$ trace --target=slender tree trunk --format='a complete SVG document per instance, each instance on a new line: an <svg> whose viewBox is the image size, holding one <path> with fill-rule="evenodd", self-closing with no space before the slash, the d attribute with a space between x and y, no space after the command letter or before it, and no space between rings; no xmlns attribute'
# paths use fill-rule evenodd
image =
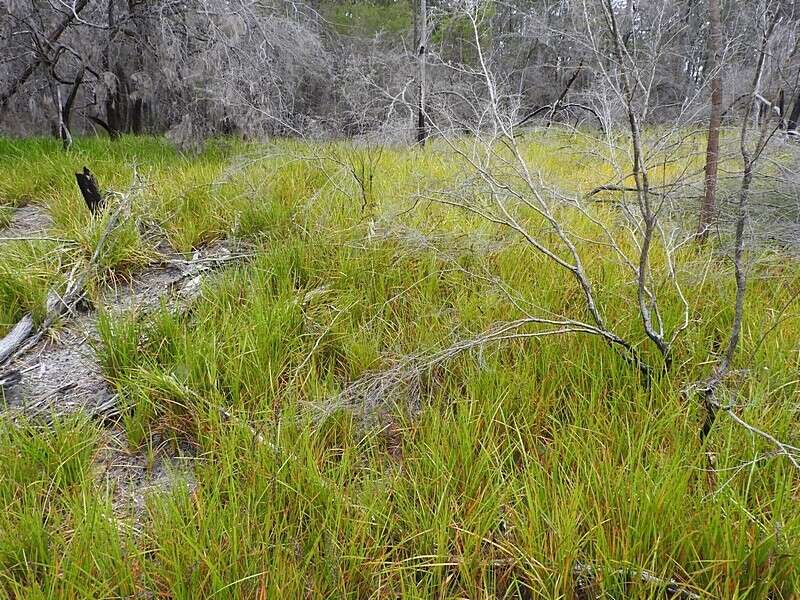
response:
<svg viewBox="0 0 800 600"><path fill-rule="evenodd" d="M115 140L119 138L121 131L118 115L118 94L116 89L113 94L109 91L106 97L105 102L105 121L96 118L92 119L106 129L111 140ZM107 36L106 45L102 57L102 66L104 74L112 71L112 48L116 33L116 19L114 9L114 4L115 0L108 0L107 7Z"/></svg>
<svg viewBox="0 0 800 600"><path fill-rule="evenodd" d="M793 131L797 130L798 124L800 120L800 94L798 94L794 101L793 107L788 120L787 127L788 131Z"/></svg>
<svg viewBox="0 0 800 600"><path fill-rule="evenodd" d="M54 87L55 91L55 97L54 99L57 107L58 117L58 135L62 142L62 150L67 151L71 146L72 142L72 138L68 128L64 120L64 112L60 87L59 83L55 83Z"/></svg>
<svg viewBox="0 0 800 600"><path fill-rule="evenodd" d="M133 102L130 112L130 132L136 135L140 135L143 130L144 104L143 100L140 98L136 98Z"/></svg>
<svg viewBox="0 0 800 600"><path fill-rule="evenodd" d="M64 104L60 105L61 95L59 86L58 96L60 116L59 118L60 128L60 133L62 141L62 146L65 151L69 150L72 146L73 140L71 133L71 122L72 110L85 73L85 69L83 65L77 74L73 83L72 88Z"/></svg>
<svg viewBox="0 0 800 600"><path fill-rule="evenodd" d="M149 11L147 2L128 0L128 7L129 17L137 35L137 43L142 51L135 54L134 58L127 71L129 73L143 72L147 69L145 49L150 47L149 40L150 32L147 17ZM140 95L136 98L131 98L134 81L130 76L126 76L125 94L126 112L126 132L138 135L142 133L147 125L146 120L148 105L148 100Z"/></svg>
<svg viewBox="0 0 800 600"><path fill-rule="evenodd" d="M417 4L417 0L409 0L413 17L413 37L409 45L411 47L418 48L419 34L419 13Z"/></svg>
<svg viewBox="0 0 800 600"><path fill-rule="evenodd" d="M701 241L705 240L714 217L716 202L716 193L719 156L719 145L722 111L722 82L720 53L722 32L721 27L720 0L709 0L709 19L710 23L709 36L709 66L713 74L713 78L711 82L711 112L708 133L705 173L705 191L700 210L697 238Z"/></svg>
<svg viewBox="0 0 800 600"><path fill-rule="evenodd" d="M419 7L419 37L418 52L419 72L418 77L419 81L418 100L417 131L417 142L424 147L428 134L426 111L427 64L426 63L428 26L427 11L427 0L420 0Z"/></svg>

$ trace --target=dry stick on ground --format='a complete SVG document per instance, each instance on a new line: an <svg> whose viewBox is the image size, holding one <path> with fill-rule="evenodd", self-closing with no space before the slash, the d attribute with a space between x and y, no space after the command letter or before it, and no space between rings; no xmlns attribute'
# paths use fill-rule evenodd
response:
<svg viewBox="0 0 800 600"><path fill-rule="evenodd" d="M232 262L237 262L252 258L254 254L235 254L227 256L219 256L185 261L181 260L167 261L165 263L188 267L176 279L170 282L170 286L178 286L188 280L187 284L177 290L171 289L159 298L155 305L145 306L141 314L145 315L161 306L161 300L168 298L176 298L176 303L168 302L167 307L171 310L184 314L190 309L195 299L199 296L197 283L200 277ZM53 418L63 414L51 401L57 396L75 386L74 382L63 385L56 390L32 403L28 403L5 414L15 418L23 416L28 419L32 418L49 424ZM81 407L80 413L93 420L109 422L117 418L121 412L121 407L118 402L118 394L109 393L98 402ZM0 388L10 389L21 381L21 372L13 370L0 377ZM229 417L222 408L221 412Z"/></svg>
<svg viewBox="0 0 800 600"><path fill-rule="evenodd" d="M25 315L0 342L0 366L35 345L56 320L75 306L83 296L84 289L93 273L104 250L107 240L115 229L123 214L129 207L130 200L140 188L138 184L138 172L134 169L133 182L130 189L125 194L117 194L120 198L119 206L110 217L90 259L81 272L76 273L76 269L70 274L64 294L51 290L47 297L45 318L37 330L31 314Z"/></svg>
<svg viewBox="0 0 800 600"><path fill-rule="evenodd" d="M74 244L76 241L61 238L42 236L0 236L0 242L24 241L29 242L44 241L55 242L65 244Z"/></svg>
<svg viewBox="0 0 800 600"><path fill-rule="evenodd" d="M466 352L482 349L488 345L505 341L530 339L572 333L603 334L595 327L576 321L529 317L509 322L496 324L485 331L471 338L458 341L446 348L429 354L416 354L403 357L385 370L369 373L349 385L340 393L323 406L316 406L318 420L322 421L336 411L342 409L355 410L360 409L365 416L373 416L399 398L399 394L405 389L411 389L410 395L416 395L422 377L436 368L444 365ZM525 326L544 325L550 328L536 331L522 331Z"/></svg>

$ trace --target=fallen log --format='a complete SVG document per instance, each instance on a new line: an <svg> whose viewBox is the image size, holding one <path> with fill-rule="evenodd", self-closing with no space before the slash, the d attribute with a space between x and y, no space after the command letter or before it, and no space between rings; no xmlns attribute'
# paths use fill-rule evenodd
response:
<svg viewBox="0 0 800 600"><path fill-rule="evenodd" d="M20 320L4 338L0 339L0 365L3 365L20 346L27 340L34 330L35 326L33 318L29 313ZM48 315L57 311L61 300L57 294L51 291L48 297L46 305Z"/></svg>

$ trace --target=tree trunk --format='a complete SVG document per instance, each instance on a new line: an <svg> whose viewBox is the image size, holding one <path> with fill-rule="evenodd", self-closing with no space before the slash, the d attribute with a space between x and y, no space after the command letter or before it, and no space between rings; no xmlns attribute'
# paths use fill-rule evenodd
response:
<svg viewBox="0 0 800 600"><path fill-rule="evenodd" d="M722 84L720 51L722 34L721 27L720 0L709 0L709 52L710 62L709 66L713 75L711 83L711 112L708 133L705 173L705 191L700 210L697 238L701 241L705 240L714 217L716 198L716 193L719 153L719 145L722 111Z"/></svg>
<svg viewBox="0 0 800 600"><path fill-rule="evenodd" d="M426 94L427 64L426 64L428 24L427 13L427 0L420 0L419 9L419 42L418 47L419 77L417 128L417 142L423 147L428 136L428 132L426 110Z"/></svg>
<svg viewBox="0 0 800 600"><path fill-rule="evenodd" d="M73 142L71 131L71 122L72 110L80 87L82 83L86 68L82 66L75 78L69 95L66 101L63 105L59 105L62 146L65 151L69 150Z"/></svg>
<svg viewBox="0 0 800 600"><path fill-rule="evenodd" d="M800 94L795 98L792 110L789 117L787 127L788 131L796 131L800 120Z"/></svg>
<svg viewBox="0 0 800 600"><path fill-rule="evenodd" d="M113 93L110 93L106 101L106 121L111 129L118 132L117 136L121 133L129 133L131 129L131 124L130 115L131 109L129 96L130 92L127 76L122 65L118 63L115 67L113 72L116 80L116 85Z"/></svg>
<svg viewBox="0 0 800 600"><path fill-rule="evenodd" d="M136 135L140 135L143 130L143 122L144 104L142 98L136 98L133 102L130 112L130 132Z"/></svg>
<svg viewBox="0 0 800 600"><path fill-rule="evenodd" d="M91 117L92 121L101 125L108 133L111 140L117 140L122 132L118 116L117 103L118 105L118 89L113 92L107 93L104 104L105 120L95 117ZM112 47L116 33L116 19L114 9L114 4L115 0L108 0L107 7L107 34L106 45L102 57L102 68L104 73L111 73L112 65Z"/></svg>

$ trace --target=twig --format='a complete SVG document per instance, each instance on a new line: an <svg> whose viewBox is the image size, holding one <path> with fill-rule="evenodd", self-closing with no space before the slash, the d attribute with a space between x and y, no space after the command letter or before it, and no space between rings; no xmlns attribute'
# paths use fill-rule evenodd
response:
<svg viewBox="0 0 800 600"><path fill-rule="evenodd" d="M713 399L714 406L717 411L721 410L729 415L734 422L741 426L752 434L766 440L776 448L778 454L787 458L795 468L800 469L800 448L780 441L773 435L750 424L736 414L733 410L733 406L723 406L717 401Z"/></svg>
<svg viewBox="0 0 800 600"><path fill-rule="evenodd" d="M187 259L169 259L161 261L162 264L171 265L175 265L192 266L205 263L223 263L232 261L247 260L255 257L255 254L236 254L238 255L233 255L214 257L202 258L186 260Z"/></svg>

